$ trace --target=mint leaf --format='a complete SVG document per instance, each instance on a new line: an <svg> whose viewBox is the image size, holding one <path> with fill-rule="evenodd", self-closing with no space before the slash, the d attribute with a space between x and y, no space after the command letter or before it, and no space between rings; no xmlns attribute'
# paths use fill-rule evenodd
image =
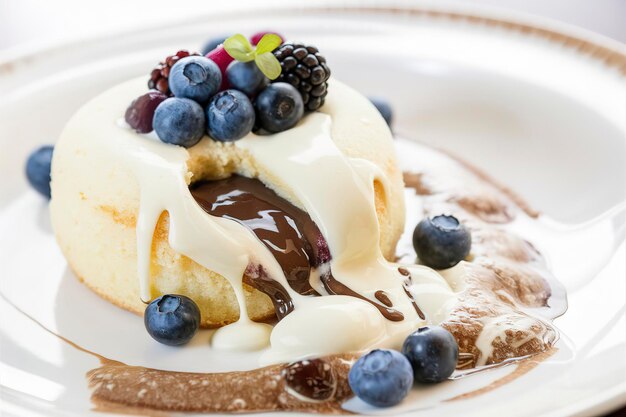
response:
<svg viewBox="0 0 626 417"><path fill-rule="evenodd" d="M276 79L280 74L282 70L281 66L278 60L272 52L266 52L255 56L255 62L258 67L265 76L272 80Z"/></svg>
<svg viewBox="0 0 626 417"><path fill-rule="evenodd" d="M272 53L282 42L280 36L273 34L265 34L261 39L255 49L250 43L247 38L240 34L235 34L224 41L224 47L228 54L236 60L242 62L254 61L264 75L272 80L277 78L280 74L282 69L278 60Z"/></svg>
<svg viewBox="0 0 626 417"><path fill-rule="evenodd" d="M278 47L282 43L282 39L278 35L270 33L266 33L261 39L258 43L256 47L256 55L260 55L267 52L271 52Z"/></svg>
<svg viewBox="0 0 626 417"><path fill-rule="evenodd" d="M251 61L255 59L255 51L250 43L247 38L240 34L235 34L225 40L223 45L228 54L236 60L242 62L247 62Z"/></svg>

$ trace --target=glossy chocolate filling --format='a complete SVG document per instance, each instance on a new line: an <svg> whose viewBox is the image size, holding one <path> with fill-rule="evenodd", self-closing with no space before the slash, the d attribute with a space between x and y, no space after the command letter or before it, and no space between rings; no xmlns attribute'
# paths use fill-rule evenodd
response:
<svg viewBox="0 0 626 417"><path fill-rule="evenodd" d="M310 283L311 274L322 265L328 263L331 259L330 251L326 240L315 223L307 213L279 196L258 180L235 175L221 180L200 182L192 186L191 192L196 201L208 214L236 221L249 229L269 250L280 265L290 287L299 294L307 296L318 296L322 295ZM262 265L249 264L243 281L268 295L273 303L279 320L294 310L293 301L286 289L269 275ZM357 293L333 277L328 266L319 278L325 291L332 295L344 295L356 297L372 304L380 311L383 316L392 321L402 321L404 317L402 313L394 309L388 299L379 303Z"/></svg>

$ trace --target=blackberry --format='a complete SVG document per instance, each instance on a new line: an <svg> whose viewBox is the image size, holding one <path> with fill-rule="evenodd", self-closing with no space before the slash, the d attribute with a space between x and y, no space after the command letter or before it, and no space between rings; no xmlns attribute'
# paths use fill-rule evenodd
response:
<svg viewBox="0 0 626 417"><path fill-rule="evenodd" d="M172 96L168 81L169 74L172 67L177 61L191 55L200 55L197 53L192 54L185 50L179 50L176 54L168 56L164 61L159 63L152 71L148 83L148 87L151 89L155 89L168 96Z"/></svg>
<svg viewBox="0 0 626 417"><path fill-rule="evenodd" d="M278 47L274 52L275 57L277 58L281 65L282 70L280 76L273 82L285 82L295 87L301 94L304 104L305 109L309 111L314 111L320 108L324 103L327 94L328 80L331 73L325 59L314 46L309 46L299 43L287 42Z"/></svg>

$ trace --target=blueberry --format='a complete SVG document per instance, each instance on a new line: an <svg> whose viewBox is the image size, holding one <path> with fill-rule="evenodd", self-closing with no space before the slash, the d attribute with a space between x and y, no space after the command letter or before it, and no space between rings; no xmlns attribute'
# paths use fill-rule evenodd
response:
<svg viewBox="0 0 626 417"><path fill-rule="evenodd" d="M31 186L42 195L49 199L51 198L51 191L50 187L51 175L51 163L53 152L53 146L42 146L31 153L28 158L26 164L26 176Z"/></svg>
<svg viewBox="0 0 626 417"><path fill-rule="evenodd" d="M283 131L295 126L302 117L304 113L304 107L302 97L296 88L284 82L276 82L268 85L257 97L255 102L259 126L269 132L275 133Z"/></svg>
<svg viewBox="0 0 626 417"><path fill-rule="evenodd" d="M201 56L190 56L178 60L171 69L168 78L169 86L174 96L181 98L188 98L196 101L199 103L206 103L218 90L222 81L222 77L220 69L214 61L208 58Z"/></svg>
<svg viewBox="0 0 626 417"><path fill-rule="evenodd" d="M459 223L455 216L440 215L431 218L427 218L421 221L416 227L413 234L413 244L421 263L435 269L444 269L452 267L468 256L471 246L471 235L468 229Z"/></svg>
<svg viewBox="0 0 626 417"><path fill-rule="evenodd" d="M153 120L153 126L157 135L163 142L186 147L190 147L198 143L204 134L206 122L204 112L201 106L196 102L192 100L183 98L168 98L159 105L155 112Z"/></svg>
<svg viewBox="0 0 626 417"><path fill-rule="evenodd" d="M228 38L225 36L220 36L218 37L212 38L210 39L203 45L202 50L202 55L205 55L212 51L220 45L224 43L224 41Z"/></svg>
<svg viewBox="0 0 626 417"><path fill-rule="evenodd" d="M245 94L236 90L226 90L214 95L206 109L207 123L207 132L212 139L222 142L226 142L238 140L248 134L253 128L255 121L255 114L253 105Z"/></svg>
<svg viewBox="0 0 626 417"><path fill-rule="evenodd" d="M201 318L199 309L195 302L186 296L178 295L164 295L150 302L145 311L144 318L144 323L147 330L151 337L163 344L174 346L182 345L190 341L197 331L199 327Z"/></svg>
<svg viewBox="0 0 626 417"><path fill-rule="evenodd" d="M373 105L374 105L385 120L389 127L391 126L393 118L393 114L392 109L388 101L381 98L375 97L370 97L369 99Z"/></svg>
<svg viewBox="0 0 626 417"><path fill-rule="evenodd" d="M226 74L228 81L233 88L243 92L249 96L253 95L265 85L266 78L254 61L245 62L233 61L227 68Z"/></svg>
<svg viewBox="0 0 626 417"><path fill-rule="evenodd" d="M410 364L406 357L399 352L391 350L374 350L358 359L349 372L349 384L355 395L368 404L380 407L388 407L400 403L408 393L413 384L413 372Z"/></svg>
<svg viewBox="0 0 626 417"><path fill-rule="evenodd" d="M438 326L424 327L411 334L405 341L403 345L402 352L408 359L413 369L414 379L419 382L432 383L440 382L448 378L454 371L456 367L458 359L458 346L456 341L452 334L442 327Z"/></svg>
<svg viewBox="0 0 626 417"><path fill-rule="evenodd" d="M167 96L159 91L153 90L135 99L127 109L125 115L125 121L134 129L139 133L150 133L153 129L153 117L157 106L162 102L167 99Z"/></svg>

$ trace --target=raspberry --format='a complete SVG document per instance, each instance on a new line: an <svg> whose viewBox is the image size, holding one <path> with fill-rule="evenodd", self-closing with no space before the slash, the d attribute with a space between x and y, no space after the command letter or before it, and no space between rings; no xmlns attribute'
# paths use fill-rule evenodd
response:
<svg viewBox="0 0 626 417"><path fill-rule="evenodd" d="M328 80L331 73L329 68L326 63L326 59L321 55L316 47L297 43L288 42L281 45L274 52L275 56L281 64L282 71L280 75L274 82L285 82L290 84L296 88L301 94L306 110L310 111L314 111L320 108L324 103L325 98L327 94Z"/></svg>
<svg viewBox="0 0 626 417"><path fill-rule="evenodd" d="M256 46L264 35L267 34L274 34L281 38L281 42L284 42L284 37L278 33L277 32L269 31L262 31L256 33L250 37L251 44Z"/></svg>
<svg viewBox="0 0 626 417"><path fill-rule="evenodd" d="M218 47L206 54L206 57L214 61L220 69L222 76L222 83L220 87L220 91L228 88L229 86L228 80L226 74L226 70L228 66L234 59L227 52L224 48L223 45L219 45Z"/></svg>
<svg viewBox="0 0 626 417"><path fill-rule="evenodd" d="M148 83L148 87L151 89L155 89L168 96L172 96L169 86L168 79L171 68L179 59L192 55L200 55L197 53L190 54L187 50L179 50L176 54L168 56L164 61L159 63L152 71Z"/></svg>

